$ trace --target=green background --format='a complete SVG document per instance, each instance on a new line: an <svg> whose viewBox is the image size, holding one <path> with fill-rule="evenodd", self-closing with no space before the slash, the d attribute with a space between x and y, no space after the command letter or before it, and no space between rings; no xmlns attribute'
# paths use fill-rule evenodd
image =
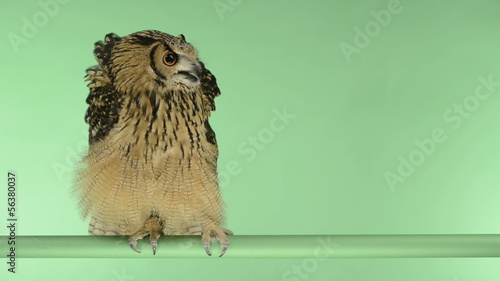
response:
<svg viewBox="0 0 500 281"><path fill-rule="evenodd" d="M144 29L156 29L176 35L182 33L199 51L200 58L217 78L223 94L216 99L217 109L211 120L220 148L219 167L227 210L227 227L237 234L476 234L500 233L500 130L499 126L500 86L500 2L492 0L470 1L392 0L353 1L237 0L164 1L70 0L12 1L0 0L0 80L2 86L0 108L0 172L15 171L18 179L18 235L86 235L87 222L81 219L70 191L74 164L86 149L87 127L83 119L88 91L83 80L84 70L95 63L92 53L93 43L112 31L122 36ZM456 281L500 280L500 259L333 259L319 262L317 267L303 275L285 275L291 268L304 265L302 260L269 260L231 259L230 248L225 258L185 259L19 259L16 275L8 274L6 263L0 265L1 280L273 280L365 280L376 281L417 280ZM292 116L283 124L275 113L284 111ZM6 206L5 192L0 192L0 206ZM7 217L6 208L2 207L0 217ZM6 227L0 227L0 235L6 235Z"/></svg>

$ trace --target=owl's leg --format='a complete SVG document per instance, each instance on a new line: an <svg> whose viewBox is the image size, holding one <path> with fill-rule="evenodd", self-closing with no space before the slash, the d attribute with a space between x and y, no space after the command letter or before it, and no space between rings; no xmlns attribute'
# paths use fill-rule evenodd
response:
<svg viewBox="0 0 500 281"><path fill-rule="evenodd" d="M150 216L144 223L144 227L133 234L129 237L129 244L132 249L133 250L138 253L142 253L136 248L137 244L137 241L149 235L152 249L154 254L156 253L157 243L158 238L162 235L162 228L161 223L158 217Z"/></svg>
<svg viewBox="0 0 500 281"><path fill-rule="evenodd" d="M210 244L213 238L221 243L221 245L222 251L220 256L219 257L223 256L227 250L229 243L229 241L226 235L233 235L233 232L229 230L216 225L210 225L212 226L205 227L202 231L202 241L205 250L208 255L211 256L210 248Z"/></svg>

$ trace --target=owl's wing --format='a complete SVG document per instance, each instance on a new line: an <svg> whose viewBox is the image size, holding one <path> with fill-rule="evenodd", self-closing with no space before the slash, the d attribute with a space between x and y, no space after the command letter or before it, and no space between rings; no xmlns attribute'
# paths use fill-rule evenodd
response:
<svg viewBox="0 0 500 281"><path fill-rule="evenodd" d="M205 108L208 111L212 111L216 110L214 98L220 95L220 91L217 84L215 76L207 69L204 67L203 63L201 63L202 67L201 83L203 92L203 96L204 100Z"/></svg>
<svg viewBox="0 0 500 281"><path fill-rule="evenodd" d="M111 33L105 36L105 40L96 42L94 52L95 57L100 66L89 67L86 71L86 81L91 81L88 85L90 92L86 100L89 106L85 116L85 120L89 125L89 143L91 144L104 139L109 132L119 120L119 111L122 105L122 100L121 96L111 83L110 71L108 67L111 63L111 52L115 42L119 41L121 38L115 34Z"/></svg>
<svg viewBox="0 0 500 281"><path fill-rule="evenodd" d="M106 136L118 121L119 117L119 111L122 105L121 97L114 87L109 82L109 77L103 76L103 72L99 67L95 66L86 70L87 74L87 78L90 82L88 86L90 88L90 92L86 100L86 101L89 106L85 115L85 120L89 125L89 144L92 144L105 138Z"/></svg>

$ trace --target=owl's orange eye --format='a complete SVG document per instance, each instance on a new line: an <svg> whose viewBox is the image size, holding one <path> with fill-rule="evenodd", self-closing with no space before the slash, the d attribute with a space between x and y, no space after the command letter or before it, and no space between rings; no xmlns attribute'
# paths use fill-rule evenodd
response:
<svg viewBox="0 0 500 281"><path fill-rule="evenodd" d="M168 52L164 54L163 59L164 64L168 66L174 66L177 61L177 55L175 53L171 52Z"/></svg>

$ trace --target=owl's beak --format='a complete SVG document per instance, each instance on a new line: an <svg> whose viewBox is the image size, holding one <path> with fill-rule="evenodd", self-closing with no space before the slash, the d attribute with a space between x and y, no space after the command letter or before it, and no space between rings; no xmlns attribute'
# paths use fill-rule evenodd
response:
<svg viewBox="0 0 500 281"><path fill-rule="evenodd" d="M195 83L199 81L201 76L201 67L196 64L192 64L190 69L186 70L182 70L177 72L177 73L182 75L188 80L193 83Z"/></svg>
<svg viewBox="0 0 500 281"><path fill-rule="evenodd" d="M183 76L183 78L187 79L190 83L194 83L198 82L199 78L196 76L195 76L189 72L185 71L180 71L177 73Z"/></svg>
<svg viewBox="0 0 500 281"><path fill-rule="evenodd" d="M192 68L191 71L192 75L196 77L199 80L201 77L201 67L197 64L192 64Z"/></svg>

